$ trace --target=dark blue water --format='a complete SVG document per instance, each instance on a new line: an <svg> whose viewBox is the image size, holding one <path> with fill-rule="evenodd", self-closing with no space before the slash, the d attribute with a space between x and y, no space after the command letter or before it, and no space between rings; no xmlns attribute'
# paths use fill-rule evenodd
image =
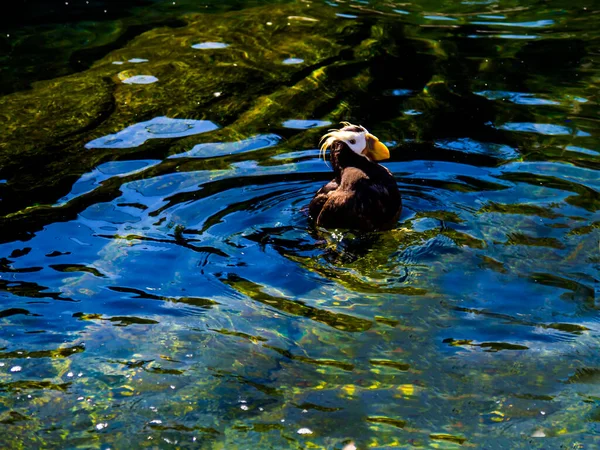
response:
<svg viewBox="0 0 600 450"><path fill-rule="evenodd" d="M1 65L0 212L0 417L4 448L415 448L594 448L600 431L599 288L600 129L598 125L600 11L591 1L543 3L497 1L446 3L321 2L269 3L126 2L114 8L106 2L75 3L63 11L58 3L42 2L3 24ZM331 178L331 168L319 158L319 138L343 119L364 125L391 148L392 158L384 163L395 175L405 206L394 230L360 236L350 231L313 229L305 209L316 190Z"/></svg>

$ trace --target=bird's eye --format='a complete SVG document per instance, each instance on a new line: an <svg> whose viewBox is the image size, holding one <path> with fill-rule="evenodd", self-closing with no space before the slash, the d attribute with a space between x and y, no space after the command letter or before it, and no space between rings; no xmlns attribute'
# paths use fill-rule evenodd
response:
<svg viewBox="0 0 600 450"><path fill-rule="evenodd" d="M350 139L350 144L355 144L356 142L356 140L354 139Z"/></svg>

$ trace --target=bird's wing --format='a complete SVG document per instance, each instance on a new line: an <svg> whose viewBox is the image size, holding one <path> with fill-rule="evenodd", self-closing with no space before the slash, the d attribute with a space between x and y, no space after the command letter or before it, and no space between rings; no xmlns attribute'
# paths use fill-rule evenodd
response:
<svg viewBox="0 0 600 450"><path fill-rule="evenodd" d="M359 200L353 192L342 190L337 190L329 195L320 212L317 219L317 225L326 228L370 229L373 225L370 220L370 216L363 214L364 205L361 204Z"/></svg>
<svg viewBox="0 0 600 450"><path fill-rule="evenodd" d="M328 199L331 193L338 189L338 184L334 179L327 184L317 191L317 192L311 201L309 205L309 214L313 219L317 219L320 213L323 206Z"/></svg>

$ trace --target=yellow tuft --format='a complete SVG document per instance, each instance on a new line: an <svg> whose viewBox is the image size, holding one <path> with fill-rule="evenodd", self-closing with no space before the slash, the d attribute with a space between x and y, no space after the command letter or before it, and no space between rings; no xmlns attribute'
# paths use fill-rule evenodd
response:
<svg viewBox="0 0 600 450"><path fill-rule="evenodd" d="M339 130L330 130L330 132L324 135L321 139L319 143L320 145L320 149L319 158L321 158L322 156L324 162L326 162L326 153L329 148L330 148L334 141L335 140L334 133L338 131Z"/></svg>
<svg viewBox="0 0 600 450"><path fill-rule="evenodd" d="M319 143L320 146L319 159L322 157L324 162L326 162L326 153L329 149L338 136L336 136L336 133L339 133L341 129L329 129L327 134L322 137ZM354 126L350 122L344 121L340 122L343 127Z"/></svg>

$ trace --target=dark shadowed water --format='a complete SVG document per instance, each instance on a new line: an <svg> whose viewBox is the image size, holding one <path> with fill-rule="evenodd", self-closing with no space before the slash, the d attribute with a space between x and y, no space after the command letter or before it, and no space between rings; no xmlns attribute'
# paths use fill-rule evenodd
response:
<svg viewBox="0 0 600 450"><path fill-rule="evenodd" d="M397 2L368 0L273 2L252 1L33 1L21 1L0 23L0 437L3 448L208 448L213 449L352 448L595 448L600 440L600 243L600 7L595 0L545 1L506 0ZM342 120L364 125L391 148L392 158L383 163L395 174L405 207L395 230L367 235L311 229L305 209L315 191L331 177L329 166L319 159L319 137Z"/></svg>

